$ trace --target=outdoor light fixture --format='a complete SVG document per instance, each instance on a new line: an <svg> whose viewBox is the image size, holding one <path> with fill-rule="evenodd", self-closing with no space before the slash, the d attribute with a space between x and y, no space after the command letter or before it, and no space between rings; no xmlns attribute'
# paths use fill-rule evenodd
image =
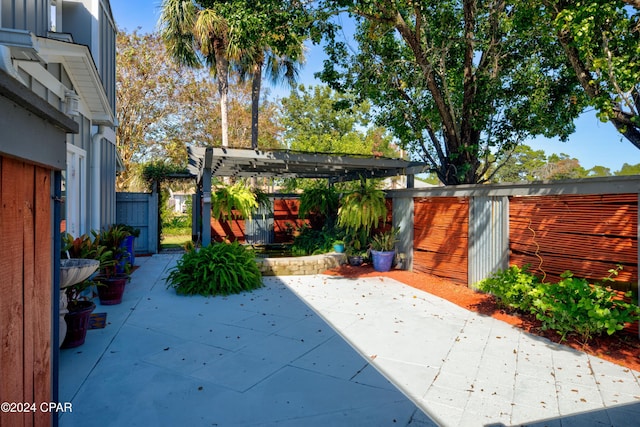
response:
<svg viewBox="0 0 640 427"><path fill-rule="evenodd" d="M74 116L74 117L79 115L79 103L80 97L72 90L65 90L65 96L66 114L70 116Z"/></svg>

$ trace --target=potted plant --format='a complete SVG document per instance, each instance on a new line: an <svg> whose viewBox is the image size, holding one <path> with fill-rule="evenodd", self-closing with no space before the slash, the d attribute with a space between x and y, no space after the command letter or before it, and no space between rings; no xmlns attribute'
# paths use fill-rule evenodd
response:
<svg viewBox="0 0 640 427"><path fill-rule="evenodd" d="M123 247L122 243L129 234L127 230L118 225L114 225L102 231L97 235L96 240L98 245L103 248L99 273L95 280L104 285L98 287L98 293L101 305L115 305L121 303L125 286L129 278L130 264L128 260L128 251Z"/></svg>
<svg viewBox="0 0 640 427"><path fill-rule="evenodd" d="M66 327L64 338L61 334L62 343L60 348L74 348L84 344L92 313L96 306L94 302L89 297L83 294L85 290L95 284L90 280L85 280L78 283L68 286L63 290L67 300L67 312L64 316Z"/></svg>
<svg viewBox="0 0 640 427"><path fill-rule="evenodd" d="M128 234L124 239L122 244L128 253L129 255L129 263L132 267L135 263L135 259L134 248L135 238L139 237L140 233L140 229L134 227L130 225L124 224L117 224L116 226L127 232Z"/></svg>
<svg viewBox="0 0 640 427"><path fill-rule="evenodd" d="M86 234L75 238L65 232L62 237L62 248L60 272L60 330L61 348L72 348L82 345L85 340L91 314L95 308L91 295L86 295L86 290L94 284L89 278L100 265L100 260L104 250L96 241Z"/></svg>
<svg viewBox="0 0 640 427"><path fill-rule="evenodd" d="M333 244L333 248L336 253L344 253L345 251L345 244L343 240L335 240Z"/></svg>
<svg viewBox="0 0 640 427"><path fill-rule="evenodd" d="M342 199L342 203L338 212L338 225L344 229L346 233L348 242L347 249L347 257L351 265L360 265L363 263L367 245L371 229L378 225L381 219L385 218L387 214L387 210L384 192L378 188L377 182L369 180L362 179L359 187L348 193Z"/></svg>
<svg viewBox="0 0 640 427"><path fill-rule="evenodd" d="M395 227L390 230L376 234L372 239L370 246L371 248L371 256L374 270L381 272L390 271L395 255L395 245L398 241L397 236L399 232L399 228Z"/></svg>

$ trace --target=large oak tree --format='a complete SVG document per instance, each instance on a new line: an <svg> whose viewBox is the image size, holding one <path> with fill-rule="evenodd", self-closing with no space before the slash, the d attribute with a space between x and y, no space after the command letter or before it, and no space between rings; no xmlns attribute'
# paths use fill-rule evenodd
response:
<svg viewBox="0 0 640 427"><path fill-rule="evenodd" d="M487 180L492 161L502 161L521 141L536 135L566 137L574 131L573 121L582 110L583 96L572 69L565 61L563 49L550 28L552 19L532 1L422 0L326 0L322 5L326 14L348 13L357 18L356 40L358 49L351 51L329 31L327 52L330 56L320 77L337 89L354 91L362 98L371 100L376 107L378 124L392 130L402 145L424 160L445 184L477 183Z"/></svg>

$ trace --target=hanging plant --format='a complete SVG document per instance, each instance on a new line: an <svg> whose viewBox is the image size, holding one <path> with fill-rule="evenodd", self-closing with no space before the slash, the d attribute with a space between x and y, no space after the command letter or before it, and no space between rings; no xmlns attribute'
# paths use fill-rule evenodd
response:
<svg viewBox="0 0 640 427"><path fill-rule="evenodd" d="M258 208L259 204L256 200L256 196L254 192L240 182L233 185L218 187L212 195L211 207L212 211L212 216L218 220L227 222L238 217L249 219L254 211ZM235 210L239 215L234 214Z"/></svg>
<svg viewBox="0 0 640 427"><path fill-rule="evenodd" d="M342 200L342 204L338 212L338 225L344 228L349 234L358 234L362 231L368 236L371 230L377 226L382 218L386 218L387 212L384 192L378 188L376 181L363 180L361 187L354 190L346 194Z"/></svg>
<svg viewBox="0 0 640 427"><path fill-rule="evenodd" d="M306 218L307 216L314 215L318 218L320 228L326 224L331 225L335 224L339 201L338 195L334 187L324 186L318 186L305 189L300 197L299 218Z"/></svg>

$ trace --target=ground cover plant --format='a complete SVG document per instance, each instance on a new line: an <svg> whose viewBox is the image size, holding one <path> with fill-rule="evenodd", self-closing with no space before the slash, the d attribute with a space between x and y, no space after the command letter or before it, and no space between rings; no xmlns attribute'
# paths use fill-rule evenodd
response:
<svg viewBox="0 0 640 427"><path fill-rule="evenodd" d="M508 269L494 274L476 285L479 290L490 293L496 297L500 305L534 315L541 323L541 328L556 331L563 341L569 334L575 334L586 343L595 336L605 333L611 335L621 330L627 325L640 320L640 312L637 305L631 299L632 295L630 291L623 295L624 299L618 293L603 283L590 283L585 279L574 277L570 271L563 273L557 283L543 282L527 271L516 266L512 266ZM614 269L603 282L609 281L619 271Z"/></svg>
<svg viewBox="0 0 640 427"><path fill-rule="evenodd" d="M254 290L262 286L262 278L255 259L255 254L252 250L241 245L237 242L231 243L214 243L200 249L187 251L177 263L175 267L171 269L166 279L167 287L174 288L178 294L193 295L198 294L206 296L226 295Z"/></svg>

